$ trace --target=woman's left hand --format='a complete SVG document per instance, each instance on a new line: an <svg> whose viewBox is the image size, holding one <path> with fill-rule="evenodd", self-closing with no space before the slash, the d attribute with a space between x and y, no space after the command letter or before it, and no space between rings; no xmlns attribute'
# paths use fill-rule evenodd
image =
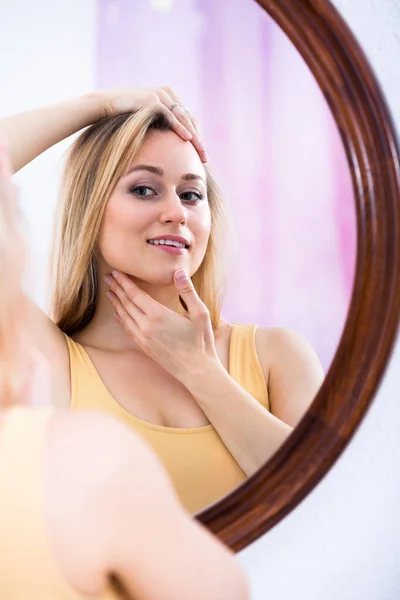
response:
<svg viewBox="0 0 400 600"><path fill-rule="evenodd" d="M126 274L115 271L104 279L111 291L106 294L115 309L116 318L144 352L177 379L184 383L191 373L196 374L204 365L204 361L209 359L218 360L214 342L214 337L208 309L198 296L192 282L183 269L178 269L173 276L177 290L189 310L185 315L179 314L162 305L137 286Z"/></svg>

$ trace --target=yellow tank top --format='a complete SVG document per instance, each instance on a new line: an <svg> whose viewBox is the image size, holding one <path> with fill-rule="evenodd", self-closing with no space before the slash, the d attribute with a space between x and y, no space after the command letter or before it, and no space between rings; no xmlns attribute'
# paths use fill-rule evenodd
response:
<svg viewBox="0 0 400 600"><path fill-rule="evenodd" d="M149 444L164 464L183 504L188 511L193 514L198 512L227 494L246 479L246 475L232 456L211 424L196 428L175 428L155 425L135 417L121 407L111 395L101 379L88 354L80 344L65 336L69 349L72 393L71 408L77 410L95 410L107 412L122 419ZM270 411L266 381L256 352L255 339L256 326L233 324L229 352L229 374L261 404Z"/></svg>
<svg viewBox="0 0 400 600"><path fill-rule="evenodd" d="M0 598L10 600L38 599L43 600L88 600L89 596L79 594L74 591L56 565L46 530L46 521L44 511L44 443L48 425L54 409L45 408L14 407L6 410L0 429ZM96 596L96 600L116 600L121 597L108 588L100 596Z"/></svg>

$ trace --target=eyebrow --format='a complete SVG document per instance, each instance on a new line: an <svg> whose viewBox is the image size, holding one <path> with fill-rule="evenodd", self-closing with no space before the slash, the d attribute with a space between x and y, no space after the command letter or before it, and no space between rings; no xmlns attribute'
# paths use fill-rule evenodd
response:
<svg viewBox="0 0 400 600"><path fill-rule="evenodd" d="M162 168L151 165L144 164L140 164L134 166L127 171L126 175L134 172L141 171L147 171L162 177L164 176L164 172ZM199 180L206 184L205 179L201 176L197 174L191 173L187 173L182 176L181 179L187 181Z"/></svg>

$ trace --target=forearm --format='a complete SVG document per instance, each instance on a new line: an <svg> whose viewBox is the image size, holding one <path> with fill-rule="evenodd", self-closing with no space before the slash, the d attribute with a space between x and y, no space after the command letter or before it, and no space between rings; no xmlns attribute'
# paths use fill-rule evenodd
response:
<svg viewBox="0 0 400 600"><path fill-rule="evenodd" d="M103 109L100 95L92 93L51 105L37 108L0 119L0 136L6 140L9 150L14 172L22 168L50 147L96 121L103 116Z"/></svg>
<svg viewBox="0 0 400 600"><path fill-rule="evenodd" d="M189 375L185 384L209 420L215 428L225 445L246 474L250 475L260 467L270 458L294 429L275 417L269 412L231 377L221 365L213 362L205 367L204 371Z"/></svg>

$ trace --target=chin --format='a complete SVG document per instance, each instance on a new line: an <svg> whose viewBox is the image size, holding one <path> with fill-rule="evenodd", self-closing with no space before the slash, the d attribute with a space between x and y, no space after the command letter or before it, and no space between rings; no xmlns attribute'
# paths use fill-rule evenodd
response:
<svg viewBox="0 0 400 600"><path fill-rule="evenodd" d="M158 273L150 272L131 273L127 272L130 276L138 282L142 282L148 285L159 287L162 287L174 285L174 273L180 266L174 266L173 268L169 268L159 272Z"/></svg>

